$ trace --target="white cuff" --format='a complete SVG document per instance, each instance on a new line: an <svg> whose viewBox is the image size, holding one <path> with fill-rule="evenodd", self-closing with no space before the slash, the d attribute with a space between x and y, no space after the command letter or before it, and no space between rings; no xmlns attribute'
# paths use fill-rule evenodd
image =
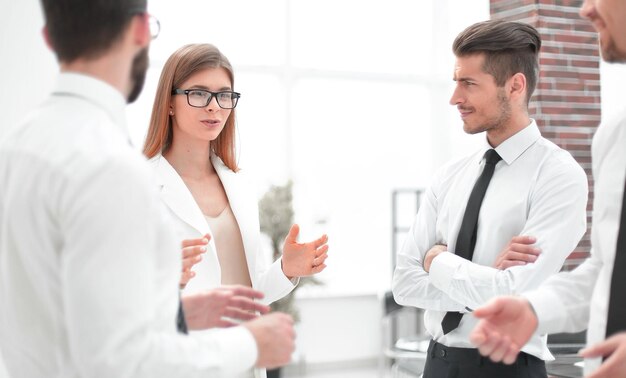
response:
<svg viewBox="0 0 626 378"><path fill-rule="evenodd" d="M236 375L252 369L255 365L258 357L258 351L256 341L250 331L241 325L236 327L217 329L209 333L196 336L205 339L206 338L215 343L219 352L221 364L221 375L226 376Z"/></svg>
<svg viewBox="0 0 626 378"><path fill-rule="evenodd" d="M282 298L291 292L299 282L299 276L291 280L287 278L282 269L282 257L275 261L263 275L257 283L255 289L262 291L266 296L260 302L264 304L270 304L277 300Z"/></svg>
<svg viewBox="0 0 626 378"><path fill-rule="evenodd" d="M430 266L429 277L431 283L440 290L446 293L449 291L453 277L459 266L466 260L450 252L443 252L434 258Z"/></svg>
<svg viewBox="0 0 626 378"><path fill-rule="evenodd" d="M282 256L278 258L274 264L278 265L280 268L280 274L284 279L280 280L281 282L282 280L281 285L291 285L292 287L291 289L299 284L300 278L301 277L295 277L291 279L290 279L285 275L283 270L282 269Z"/></svg>

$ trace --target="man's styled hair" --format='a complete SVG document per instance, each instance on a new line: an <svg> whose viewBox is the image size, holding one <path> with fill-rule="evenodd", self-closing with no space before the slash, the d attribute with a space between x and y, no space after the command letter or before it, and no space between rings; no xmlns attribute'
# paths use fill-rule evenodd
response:
<svg viewBox="0 0 626 378"><path fill-rule="evenodd" d="M133 17L146 11L147 7L147 0L41 0L49 40L60 62L72 62L79 58L85 58L90 59L99 57L118 41Z"/></svg>
<svg viewBox="0 0 626 378"><path fill-rule="evenodd" d="M477 23L467 28L457 36L453 44L453 52L458 57L476 54L485 54L483 71L493 76L498 86L502 87L508 79L517 73L522 73L526 78L527 88L526 103L528 104L537 83L539 72L538 56L541 46L541 37L535 28L526 23L496 20L490 20Z"/></svg>

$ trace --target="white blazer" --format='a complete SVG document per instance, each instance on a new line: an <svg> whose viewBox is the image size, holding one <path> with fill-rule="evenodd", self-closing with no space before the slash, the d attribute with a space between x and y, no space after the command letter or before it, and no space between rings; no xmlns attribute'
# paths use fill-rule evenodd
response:
<svg viewBox="0 0 626 378"><path fill-rule="evenodd" d="M269 304L283 297L293 290L299 279L291 281L283 273L280 259L269 265L263 255L259 223L257 199L250 185L241 173L235 173L226 166L220 158L212 154L211 160L224 188L233 213L239 225L252 286L256 290L263 292L265 296L261 303ZM209 225L191 193L180 176L162 155L158 155L149 160L155 172L160 191L161 198L173 216L177 236L181 240L201 237L206 234L212 235ZM202 260L193 268L197 275L189 281L182 293L192 293L221 286L221 270L216 251L215 243L212 239Z"/></svg>

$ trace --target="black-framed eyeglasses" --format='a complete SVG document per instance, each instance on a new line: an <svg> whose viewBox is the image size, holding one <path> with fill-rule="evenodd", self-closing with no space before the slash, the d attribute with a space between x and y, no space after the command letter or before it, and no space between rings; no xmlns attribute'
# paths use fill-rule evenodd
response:
<svg viewBox="0 0 626 378"><path fill-rule="evenodd" d="M170 93L173 95L186 95L188 104L193 107L202 108L208 106L213 97L215 98L219 107L223 109L234 109L236 106L241 95L240 93L232 91L227 91L213 92L201 89L175 89Z"/></svg>
<svg viewBox="0 0 626 378"><path fill-rule="evenodd" d="M156 39L159 36L161 28L160 21L154 16L148 13L146 9L140 8L135 9L131 9L128 13L132 15L145 14L149 17L148 18L150 35L152 40Z"/></svg>

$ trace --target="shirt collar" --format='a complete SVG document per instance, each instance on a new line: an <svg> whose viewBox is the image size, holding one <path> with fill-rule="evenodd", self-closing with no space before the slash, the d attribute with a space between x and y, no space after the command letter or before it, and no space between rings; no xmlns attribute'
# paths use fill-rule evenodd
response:
<svg viewBox="0 0 626 378"><path fill-rule="evenodd" d="M519 156L539 139L541 135L535 120L531 118L531 123L526 127L507 139L494 149L502 158L502 159L507 165L511 165ZM486 150L493 148L489 144L485 136L483 155Z"/></svg>
<svg viewBox="0 0 626 378"><path fill-rule="evenodd" d="M101 80L94 77L79 73L71 72L62 72L59 76L53 91L53 95L68 96L72 96L81 98L103 109L111 119L120 129L125 135L129 135L126 123L125 113L126 105L126 100L120 91L109 84Z"/></svg>

